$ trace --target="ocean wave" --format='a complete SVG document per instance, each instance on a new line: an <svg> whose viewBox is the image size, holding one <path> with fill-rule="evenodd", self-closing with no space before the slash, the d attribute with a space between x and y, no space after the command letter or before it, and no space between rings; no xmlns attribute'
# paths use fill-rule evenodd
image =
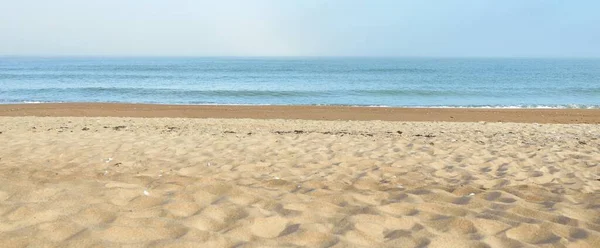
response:
<svg viewBox="0 0 600 248"><path fill-rule="evenodd" d="M489 109L600 109L600 105L588 104L525 104L523 105L430 105L408 106L395 106L398 107L421 108L466 108Z"/></svg>
<svg viewBox="0 0 600 248"><path fill-rule="evenodd" d="M300 97L349 96L367 96L371 97L408 96L488 96L493 94L487 92L469 91L459 91L440 89L387 89L379 90L375 89L331 90L288 90L284 89L278 90L247 90L243 89L237 90L213 89L185 89L163 88L146 88L124 87L74 87L70 88L32 88L0 89L0 92L19 94L49 94L53 93L58 94L76 93L85 94L109 94L144 95L148 96L153 95L171 95L204 96L249 97L263 97L267 96L278 97Z"/></svg>
<svg viewBox="0 0 600 248"><path fill-rule="evenodd" d="M440 108L477 109L600 109L600 105L588 104L535 104L513 105L396 105L360 104L282 104L260 103L256 104L242 103L224 103L199 101L177 102L143 101L54 101L23 99L0 99L0 104L33 104L56 103L77 103L81 102L92 103L119 103L142 104L155 104L178 105L204 105L227 106L321 106L325 107L329 106L348 107L359 107L382 108Z"/></svg>
<svg viewBox="0 0 600 248"><path fill-rule="evenodd" d="M280 72L319 73L367 73L371 72L380 73L434 73L438 70L430 68L406 67L357 67L327 64L293 64L275 65L264 64L259 66L250 64L229 64L223 65L209 64L187 65L171 65L167 64L147 65L76 65L55 65L51 67L42 66L18 67L0 67L1 76L20 75L27 73L36 72L42 74L55 74L59 73L74 74L107 73L111 74L120 73L162 73L166 72L173 73L240 73L276 73Z"/></svg>
<svg viewBox="0 0 600 248"><path fill-rule="evenodd" d="M122 87L81 87L79 88L49 88L27 89L1 90L3 92L22 95L27 94L37 95L41 94L48 95L74 94L83 95L113 95L117 94L124 95L144 96L152 98L169 97L181 96L198 97L306 97L310 96L314 97L323 96L327 96L336 91L303 91L281 90L197 90L181 89L159 88L144 88Z"/></svg>
<svg viewBox="0 0 600 248"><path fill-rule="evenodd" d="M53 88L24 88L0 89L0 95L25 96L38 96L42 95L59 97L64 96L129 96L142 97L150 99L165 99L181 97L190 98L215 97L238 98L242 100L246 98L262 98L266 97L273 98L314 98L315 103L319 103L319 98L328 97L361 97L375 100L383 98L388 99L419 98L428 99L456 98L460 99L465 97L476 98L495 98L500 99L507 96L513 97L518 96L528 97L533 96L531 92L517 92L488 91L476 89L465 90L431 89L355 89L319 90L267 89L256 89L252 90L240 89L236 90L222 89L188 89L166 88L106 87L55 87ZM600 94L600 89L580 90L576 91L576 95L588 95ZM552 94L545 92L538 93L538 96L548 96L569 94L575 91L566 90Z"/></svg>
<svg viewBox="0 0 600 248"><path fill-rule="evenodd" d="M345 93L356 95L381 96L471 96L475 96L490 95L486 92L468 91L462 91L439 89L370 89L366 90L352 90Z"/></svg>

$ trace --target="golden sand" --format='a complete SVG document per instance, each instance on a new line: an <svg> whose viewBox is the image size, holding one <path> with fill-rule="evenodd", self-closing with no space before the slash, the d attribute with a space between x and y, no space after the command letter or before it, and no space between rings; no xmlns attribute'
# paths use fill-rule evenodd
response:
<svg viewBox="0 0 600 248"><path fill-rule="evenodd" d="M399 247L600 247L600 125L580 124L453 123L439 122L323 121L295 120L57 117L0 117L0 247Z"/></svg>

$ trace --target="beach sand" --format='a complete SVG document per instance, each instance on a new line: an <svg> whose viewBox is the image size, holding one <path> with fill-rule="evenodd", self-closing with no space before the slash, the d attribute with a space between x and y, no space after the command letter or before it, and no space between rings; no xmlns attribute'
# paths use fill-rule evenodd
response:
<svg viewBox="0 0 600 248"><path fill-rule="evenodd" d="M521 123L342 121L294 120L88 117L0 117L0 244L4 247L384 247L600 247L600 126L587 124L543 124Z"/></svg>
<svg viewBox="0 0 600 248"><path fill-rule="evenodd" d="M394 121L429 121L462 122L477 122L481 121L494 122L543 123L582 124L600 124L600 109L512 109L458 108L404 108L370 107L326 106L271 106L217 105L178 105L144 104L96 103L49 103L45 104L0 104L0 116L57 116L84 117L88 116L97 117L164 117L195 118L240 118L263 119L293 119L316 120L371 120Z"/></svg>

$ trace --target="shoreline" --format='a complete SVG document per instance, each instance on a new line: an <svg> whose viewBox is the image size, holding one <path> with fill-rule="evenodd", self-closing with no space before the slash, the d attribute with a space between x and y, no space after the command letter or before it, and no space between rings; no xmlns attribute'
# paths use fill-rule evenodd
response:
<svg viewBox="0 0 600 248"><path fill-rule="evenodd" d="M600 109L501 109L467 108L423 108L389 107L333 106L270 105L179 105L111 103L36 103L34 104L0 104L0 116L30 116L53 117L131 117L154 118L180 118L259 119L289 119L312 120L337 120L366 121L371 120L417 122L495 122L577 124L600 124Z"/></svg>

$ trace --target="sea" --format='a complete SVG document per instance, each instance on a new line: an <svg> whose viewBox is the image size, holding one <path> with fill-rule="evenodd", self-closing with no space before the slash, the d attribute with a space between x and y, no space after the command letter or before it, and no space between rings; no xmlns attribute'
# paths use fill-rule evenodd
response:
<svg viewBox="0 0 600 248"><path fill-rule="evenodd" d="M333 105L387 107L423 107L516 108L600 108L600 59L540 59L514 58L370 58L348 57L122 57L0 57L0 104L27 103L81 102L144 103L167 104L218 105Z"/></svg>

